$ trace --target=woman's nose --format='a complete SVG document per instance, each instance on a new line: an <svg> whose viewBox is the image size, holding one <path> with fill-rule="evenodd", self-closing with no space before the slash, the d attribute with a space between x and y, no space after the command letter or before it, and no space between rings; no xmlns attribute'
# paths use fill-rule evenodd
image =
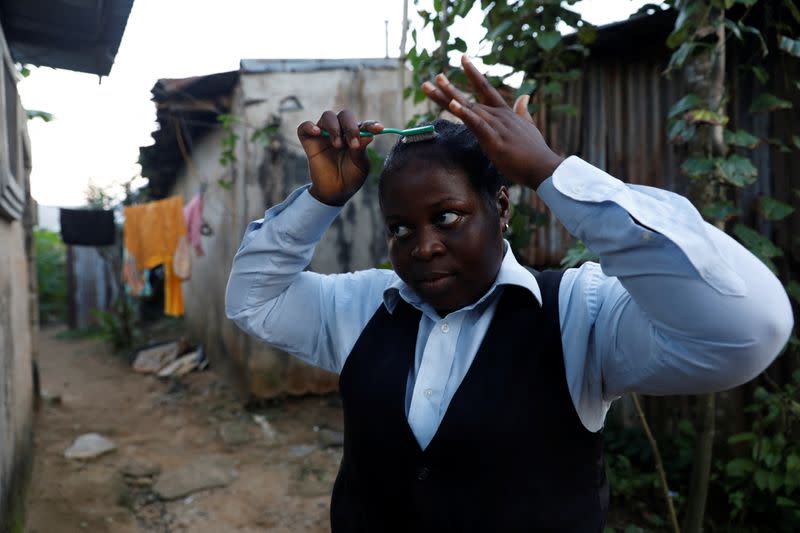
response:
<svg viewBox="0 0 800 533"><path fill-rule="evenodd" d="M445 249L445 247L440 238L437 231L433 228L424 228L417 231L417 239L411 253L412 257L416 259L425 261L443 253Z"/></svg>

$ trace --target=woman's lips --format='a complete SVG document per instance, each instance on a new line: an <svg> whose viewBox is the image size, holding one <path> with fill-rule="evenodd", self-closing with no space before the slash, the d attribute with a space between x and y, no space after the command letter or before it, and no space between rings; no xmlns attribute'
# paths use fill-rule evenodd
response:
<svg viewBox="0 0 800 533"><path fill-rule="evenodd" d="M435 292L444 289L449 284L453 277L453 274L441 273L436 273L423 276L424 277L419 278L417 282L420 288L428 292Z"/></svg>

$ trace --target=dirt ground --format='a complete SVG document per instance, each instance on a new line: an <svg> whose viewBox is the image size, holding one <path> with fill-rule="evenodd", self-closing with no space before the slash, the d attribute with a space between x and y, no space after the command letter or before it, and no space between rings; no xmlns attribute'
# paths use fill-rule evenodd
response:
<svg viewBox="0 0 800 533"><path fill-rule="evenodd" d="M35 421L35 457L27 508L28 533L105 532L314 532L329 531L329 497L342 452L337 444L343 424L338 396L298 398L273 403L254 411L245 410L212 368L190 374L178 381L167 381L133 372L124 357L112 354L106 344L96 338L67 339L61 329L45 329L40 333L38 362L44 399ZM210 464L229 484L197 492L168 501L156 495L158 483L178 472L201 473ZM115 443L115 451L91 460L68 460L63 453L78 436L89 432L97 432ZM153 476L126 477L137 469ZM257 423L253 415L263 416L269 427Z"/></svg>

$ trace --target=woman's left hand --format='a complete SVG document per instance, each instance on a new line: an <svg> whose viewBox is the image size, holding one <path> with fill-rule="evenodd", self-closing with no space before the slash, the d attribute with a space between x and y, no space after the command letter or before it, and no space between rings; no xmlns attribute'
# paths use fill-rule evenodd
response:
<svg viewBox="0 0 800 533"><path fill-rule="evenodd" d="M422 89L429 98L458 117L475 135L482 149L503 175L513 182L535 188L555 171L563 158L550 149L527 110L529 96L525 95L518 97L512 109L464 54L462 58L462 65L479 101L471 102L442 74L436 75L436 85L430 82L423 83Z"/></svg>

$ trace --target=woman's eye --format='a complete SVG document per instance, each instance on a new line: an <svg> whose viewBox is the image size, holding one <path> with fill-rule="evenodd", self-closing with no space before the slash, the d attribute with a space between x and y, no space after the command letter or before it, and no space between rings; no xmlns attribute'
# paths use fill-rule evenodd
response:
<svg viewBox="0 0 800 533"><path fill-rule="evenodd" d="M435 224L446 226L450 225L456 222L461 216L454 212L444 212L436 216Z"/></svg>
<svg viewBox="0 0 800 533"><path fill-rule="evenodd" d="M399 238L403 238L409 235L411 231L409 227L402 225L394 225L389 227L390 233L394 236Z"/></svg>

